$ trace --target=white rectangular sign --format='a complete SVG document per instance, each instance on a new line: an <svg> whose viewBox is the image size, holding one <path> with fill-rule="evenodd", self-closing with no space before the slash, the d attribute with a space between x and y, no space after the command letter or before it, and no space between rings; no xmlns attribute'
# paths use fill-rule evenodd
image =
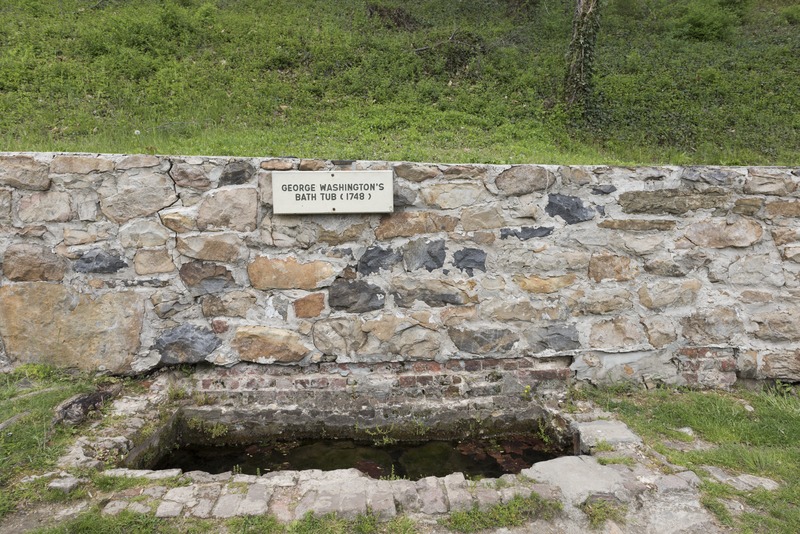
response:
<svg viewBox="0 0 800 534"><path fill-rule="evenodd" d="M393 211L393 174L390 169L380 171L288 171L272 173L273 209L274 214L327 214L350 213L389 213Z"/></svg>

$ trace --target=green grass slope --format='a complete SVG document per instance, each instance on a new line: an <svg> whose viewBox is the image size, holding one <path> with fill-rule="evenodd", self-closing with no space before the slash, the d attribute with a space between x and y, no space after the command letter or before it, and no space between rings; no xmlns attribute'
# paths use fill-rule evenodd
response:
<svg viewBox="0 0 800 534"><path fill-rule="evenodd" d="M603 4L596 68L596 98L585 120L560 106L573 3L569 0L135 0L4 0L0 5L0 151L37 150L281 156L457 162L795 164L800 162L800 8L790 0L609 0Z"/></svg>

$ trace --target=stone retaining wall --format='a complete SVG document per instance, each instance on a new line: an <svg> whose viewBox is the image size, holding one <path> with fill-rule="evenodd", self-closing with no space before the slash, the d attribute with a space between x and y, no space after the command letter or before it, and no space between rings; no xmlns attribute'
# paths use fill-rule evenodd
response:
<svg viewBox="0 0 800 534"><path fill-rule="evenodd" d="M386 363L434 362L439 368L484 371L483 366L526 370L531 381L574 378L596 382L631 381L725 387L742 378L800 380L800 191L800 169L693 167L591 167L460 165L246 158L47 154L0 154L1 357L13 363L36 361L123 374L139 373L163 366L206 361L226 367L241 361L286 366L297 370L376 365ZM273 216L270 181L274 172L293 170L393 169L395 184L394 215Z"/></svg>

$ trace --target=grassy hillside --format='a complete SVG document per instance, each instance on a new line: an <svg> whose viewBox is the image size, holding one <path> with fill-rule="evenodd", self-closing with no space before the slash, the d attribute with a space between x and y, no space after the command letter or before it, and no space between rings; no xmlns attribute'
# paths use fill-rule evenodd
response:
<svg viewBox="0 0 800 534"><path fill-rule="evenodd" d="M572 0L102 0L3 0L0 4L0 150L49 150L257 155L471 162L800 164L800 8L794 0L606 0L597 51L597 97L585 120L563 110L560 93L571 23Z"/></svg>

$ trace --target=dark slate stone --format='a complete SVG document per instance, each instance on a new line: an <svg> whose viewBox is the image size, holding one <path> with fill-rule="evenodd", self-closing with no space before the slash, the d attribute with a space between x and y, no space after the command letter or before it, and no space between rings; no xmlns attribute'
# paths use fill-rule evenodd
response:
<svg viewBox="0 0 800 534"><path fill-rule="evenodd" d="M584 206L582 201L579 197L557 194L550 194L548 203L545 210L552 217L559 216L568 224L575 224L593 219L595 212L591 209Z"/></svg>
<svg viewBox="0 0 800 534"><path fill-rule="evenodd" d="M401 261L402 257L400 253L393 250L390 247L385 249L379 246L372 246L367 249L358 262L357 270L360 274L365 275L376 273L382 269L389 269L395 264Z"/></svg>
<svg viewBox="0 0 800 534"><path fill-rule="evenodd" d="M221 341L211 330L193 325L184 324L163 333L156 341L153 348L161 354L161 365L173 365L187 363L197 363L202 361L220 345Z"/></svg>
<svg viewBox="0 0 800 534"><path fill-rule="evenodd" d="M483 354L501 351L509 351L520 338L510 330L502 329L489 329L483 328L475 329L463 327L448 327L448 334L453 342L459 350L475 354Z"/></svg>
<svg viewBox="0 0 800 534"><path fill-rule="evenodd" d="M501 239L506 239L509 237L515 237L523 241L534 238L545 237L551 235L554 229L553 227L522 227L518 229L504 228L500 229Z"/></svg>
<svg viewBox="0 0 800 534"><path fill-rule="evenodd" d="M423 302L432 307L441 307L451 305L464 305L467 301L465 294L452 287L452 291L447 291L443 286L440 291L433 288L413 287L415 288L403 288L399 289L393 293L396 304L401 307L412 307L417 300Z"/></svg>
<svg viewBox="0 0 800 534"><path fill-rule="evenodd" d="M332 309L345 310L354 313L362 313L383 308L385 303L385 293L378 287L364 281L352 280L347 280L339 278L329 287L329 304Z"/></svg>
<svg viewBox="0 0 800 534"><path fill-rule="evenodd" d="M237 287L230 270L223 266L215 263L196 261L192 261L181 266L179 273L181 279L187 287L193 296L197 296L210 293L216 293L228 289L232 289Z"/></svg>
<svg viewBox="0 0 800 534"><path fill-rule="evenodd" d="M250 180L256 170L251 164L245 161L234 161L226 164L221 175L219 184L220 186L244 184Z"/></svg>
<svg viewBox="0 0 800 534"><path fill-rule="evenodd" d="M577 330L574 325L554 325L548 327L545 339L545 344L547 348L557 351L565 351L580 348L580 344Z"/></svg>
<svg viewBox="0 0 800 534"><path fill-rule="evenodd" d="M465 248L454 253L454 263L456 267L465 272L470 276L472 276L475 269L486 272L485 264L487 255L486 252L480 249L472 248Z"/></svg>
<svg viewBox="0 0 800 534"><path fill-rule="evenodd" d="M605 216L605 206L600 206L602 205L595 207L596 211L602 216Z"/></svg>
<svg viewBox="0 0 800 534"><path fill-rule="evenodd" d="M617 190L616 186L610 185L600 185L592 188L593 194L598 195L607 195Z"/></svg>
<svg viewBox="0 0 800 534"><path fill-rule="evenodd" d="M411 271L423 268L430 272L443 266L446 254L444 240L431 241L426 239L418 239L409 243L404 247L403 254L403 259L404 265L407 271Z"/></svg>
<svg viewBox="0 0 800 534"><path fill-rule="evenodd" d="M119 255L107 252L101 249L94 249L84 253L81 257L73 262L73 267L75 271L82 273L100 273L107 274L116 272L123 268L127 267L127 263L121 259Z"/></svg>

